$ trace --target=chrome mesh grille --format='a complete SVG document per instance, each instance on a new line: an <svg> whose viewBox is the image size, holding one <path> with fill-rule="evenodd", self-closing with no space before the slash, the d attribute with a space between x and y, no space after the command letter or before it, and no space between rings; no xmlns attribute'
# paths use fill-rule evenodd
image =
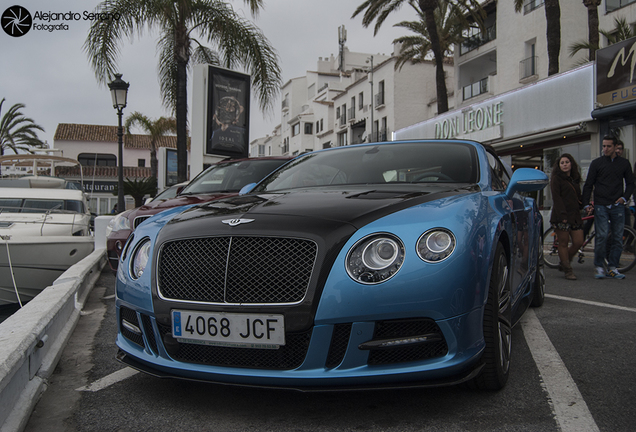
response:
<svg viewBox="0 0 636 432"><path fill-rule="evenodd" d="M217 303L245 303L250 304L293 303L300 302L304 297L308 287L318 247L313 241L301 239L269 237L207 237L170 241L163 246L159 256L158 288L161 295L168 299Z"/></svg>

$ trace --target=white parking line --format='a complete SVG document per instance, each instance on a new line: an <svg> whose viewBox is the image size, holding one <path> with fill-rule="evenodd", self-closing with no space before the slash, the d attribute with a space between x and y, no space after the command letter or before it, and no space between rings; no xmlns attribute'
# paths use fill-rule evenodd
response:
<svg viewBox="0 0 636 432"><path fill-rule="evenodd" d="M599 430L583 398L570 374L537 318L534 310L528 309L522 318L521 323L524 335L540 374L543 380L543 385L549 395L556 420L562 432L595 432Z"/></svg>
<svg viewBox="0 0 636 432"><path fill-rule="evenodd" d="M632 312L636 312L636 308L625 307L611 304L598 302L585 300L574 298L555 295L550 294L546 294L545 297L550 298L567 301L575 302L590 305L620 310Z"/></svg>
<svg viewBox="0 0 636 432"><path fill-rule="evenodd" d="M106 376L98 380L87 386L81 387L76 389L76 391L83 391L96 392L108 387L114 384L129 378L135 375L139 372L131 368L127 367Z"/></svg>

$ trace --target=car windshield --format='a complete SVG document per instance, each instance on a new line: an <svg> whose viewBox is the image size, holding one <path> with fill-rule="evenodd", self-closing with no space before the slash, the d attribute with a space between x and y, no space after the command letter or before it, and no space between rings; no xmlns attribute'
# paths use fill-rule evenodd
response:
<svg viewBox="0 0 636 432"><path fill-rule="evenodd" d="M258 182L268 174L287 161L283 159L265 159L261 160L246 160L216 164L208 169L198 176L187 186L183 190L179 195L193 194L227 192L238 192L247 184Z"/></svg>
<svg viewBox="0 0 636 432"><path fill-rule="evenodd" d="M398 143L364 146L354 146L335 150L312 153L297 159L264 181L255 191L269 191L314 186L368 184L424 183L438 182L453 183L476 183L478 178L477 154L473 146L461 143L438 142L428 143Z"/></svg>

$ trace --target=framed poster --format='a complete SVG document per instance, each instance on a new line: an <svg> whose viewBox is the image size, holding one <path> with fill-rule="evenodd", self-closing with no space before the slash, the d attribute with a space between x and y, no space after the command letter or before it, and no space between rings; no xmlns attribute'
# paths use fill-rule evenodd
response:
<svg viewBox="0 0 636 432"><path fill-rule="evenodd" d="M209 66L208 73L207 127L205 153L207 155L220 155L235 158L247 158L249 153L249 125L250 91L250 76L218 67Z"/></svg>

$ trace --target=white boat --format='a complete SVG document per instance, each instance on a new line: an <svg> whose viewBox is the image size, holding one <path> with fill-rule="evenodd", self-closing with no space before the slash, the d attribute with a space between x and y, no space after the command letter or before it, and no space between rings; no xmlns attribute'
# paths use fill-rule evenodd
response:
<svg viewBox="0 0 636 432"><path fill-rule="evenodd" d="M36 175L23 177L16 179L1 179L0 184L0 305L18 303L23 304L30 300L42 290L53 283L64 271L91 253L94 248L94 240L90 227L91 216L84 191L77 189L65 189L68 185L63 179L37 175L37 170L33 169ZM47 155L46 160L52 160L67 159ZM0 164L4 163L5 157L0 157ZM22 160L30 155L19 155ZM37 158L39 164L44 158ZM1 187L7 185L12 187Z"/></svg>

